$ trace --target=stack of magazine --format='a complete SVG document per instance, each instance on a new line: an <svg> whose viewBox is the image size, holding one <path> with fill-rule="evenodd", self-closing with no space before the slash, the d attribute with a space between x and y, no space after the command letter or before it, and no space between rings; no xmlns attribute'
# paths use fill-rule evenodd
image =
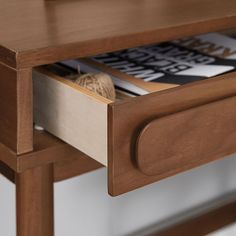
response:
<svg viewBox="0 0 236 236"><path fill-rule="evenodd" d="M84 59L62 61L61 64L74 69L80 68L82 72L86 73L91 72L104 72L110 75L117 89L130 96L137 96L178 86L184 84L212 77L234 70L236 66L236 39L230 37L219 33L211 33L206 34L148 46L133 48L116 52L108 53Z"/></svg>

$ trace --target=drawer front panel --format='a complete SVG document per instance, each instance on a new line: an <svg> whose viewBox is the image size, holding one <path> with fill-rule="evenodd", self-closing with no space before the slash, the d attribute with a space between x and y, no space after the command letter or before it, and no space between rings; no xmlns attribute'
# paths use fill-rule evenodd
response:
<svg viewBox="0 0 236 236"><path fill-rule="evenodd" d="M208 104L154 120L144 126L138 137L136 145L136 152L135 159L139 170L143 173L150 176L161 175L172 171L173 170L183 169L213 160L220 157L223 157L236 151L236 97L230 98Z"/></svg>
<svg viewBox="0 0 236 236"><path fill-rule="evenodd" d="M231 140L235 140L235 136L233 124L235 123L235 131L236 129L236 112L234 111L236 104L236 100L233 95L236 95L236 88L235 73L231 73L220 77L186 85L176 88L135 98L131 100L109 105L109 130L108 165L109 193L114 196L121 194L146 185L167 177L223 157L236 151L236 144ZM202 146L200 151L195 143L190 143L189 151L184 143L191 135L195 142L199 141L199 136L204 135L204 125L208 130L215 125L219 128L211 133L217 136L214 140L210 139L210 132L208 135L207 143ZM166 124L170 122L173 128L174 132L182 132L183 140L178 140L175 146L169 144L170 151L165 153L165 149L158 149L163 145L161 135L167 135L163 137L167 142L169 139L173 141L177 134L172 134L168 127L162 127L162 123L158 124L158 119L164 117L162 122ZM194 120L194 125L198 127L191 131L183 125L186 121L190 125L191 123L190 118L196 112L200 115L200 120ZM222 146L214 149L223 138L227 138L227 142ZM144 127L150 125L149 134L144 134ZM155 141L152 146L147 139L152 137ZM224 118L228 124L226 131L224 130L225 124ZM209 124L204 124L204 120L209 120ZM174 122L180 122L180 128ZM219 116L219 121L214 115ZM220 113L221 109L225 114ZM170 119L168 122L164 119ZM158 131L161 125L160 133ZM184 155L190 155L188 158ZM161 152L161 156L157 157Z"/></svg>

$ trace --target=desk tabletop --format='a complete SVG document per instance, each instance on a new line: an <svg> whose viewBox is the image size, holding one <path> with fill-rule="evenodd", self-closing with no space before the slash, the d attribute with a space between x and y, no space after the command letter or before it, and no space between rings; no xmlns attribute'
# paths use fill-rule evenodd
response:
<svg viewBox="0 0 236 236"><path fill-rule="evenodd" d="M177 1L171 0L56 0L52 1L38 0L0 0L0 61L13 67L18 68L26 68L71 58L88 56L90 55L153 43L191 35L231 28L236 26L236 0L181 0Z"/></svg>

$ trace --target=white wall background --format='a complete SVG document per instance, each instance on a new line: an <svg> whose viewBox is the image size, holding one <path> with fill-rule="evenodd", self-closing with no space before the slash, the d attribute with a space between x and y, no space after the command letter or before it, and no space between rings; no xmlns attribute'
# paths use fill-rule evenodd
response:
<svg viewBox="0 0 236 236"><path fill-rule="evenodd" d="M56 236L107 236L144 235L154 228L161 228L179 219L195 212L200 211L206 207L211 207L216 204L222 204L223 201L227 201L231 198L236 198L236 155L175 176L115 198L110 197L107 193L106 173L105 169L98 170L75 178L55 184L55 212ZM15 236L15 186L3 177L0 175L0 236ZM225 233L219 232L217 236L227 235L232 236L232 231L225 231ZM223 197L225 194L229 194L227 198Z"/></svg>

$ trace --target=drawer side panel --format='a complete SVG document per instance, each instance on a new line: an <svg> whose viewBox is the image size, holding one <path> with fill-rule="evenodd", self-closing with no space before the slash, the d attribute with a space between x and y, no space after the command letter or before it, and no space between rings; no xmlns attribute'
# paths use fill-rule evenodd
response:
<svg viewBox="0 0 236 236"><path fill-rule="evenodd" d="M107 165L107 104L96 99L56 79L50 77L35 70L33 73L34 97L34 120L36 124L41 126L54 135L78 149L104 165Z"/></svg>

